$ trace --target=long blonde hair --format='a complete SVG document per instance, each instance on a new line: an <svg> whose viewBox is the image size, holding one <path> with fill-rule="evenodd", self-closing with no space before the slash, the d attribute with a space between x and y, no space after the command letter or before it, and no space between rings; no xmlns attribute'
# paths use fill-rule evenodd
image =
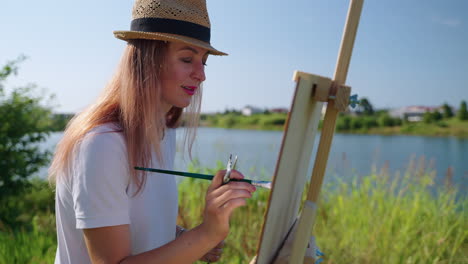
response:
<svg viewBox="0 0 468 264"><path fill-rule="evenodd" d="M161 105L161 94L160 79L162 68L168 48L168 43L163 41L149 40L130 40L124 51L121 61L113 77L95 103L77 115L68 123L62 139L57 146L49 171L49 180L52 184L56 183L67 170L71 160L73 151L75 147L91 129L106 123L114 123L118 124L123 134L127 149L129 166L132 179L137 186L137 193L142 189L146 181L146 172L133 170L134 165L146 167L150 165L152 152L156 153L158 161L164 163L160 150L160 142L164 135L165 128L174 128L178 126L181 120L183 109L172 106L169 112L163 113ZM192 99L190 106L185 109L186 113L185 124L187 128L184 143L190 154L196 133L199 117L202 91L200 87Z"/></svg>

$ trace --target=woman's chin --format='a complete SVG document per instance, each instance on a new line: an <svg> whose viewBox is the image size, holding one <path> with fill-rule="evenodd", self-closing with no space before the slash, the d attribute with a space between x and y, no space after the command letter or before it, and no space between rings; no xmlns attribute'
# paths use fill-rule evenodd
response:
<svg viewBox="0 0 468 264"><path fill-rule="evenodd" d="M186 102L181 102L173 105L176 107L181 108L185 108L189 106L191 102L190 101Z"/></svg>

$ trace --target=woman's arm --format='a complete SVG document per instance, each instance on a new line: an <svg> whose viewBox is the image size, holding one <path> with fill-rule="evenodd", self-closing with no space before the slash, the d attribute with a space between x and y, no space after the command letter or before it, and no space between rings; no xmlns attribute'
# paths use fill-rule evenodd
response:
<svg viewBox="0 0 468 264"><path fill-rule="evenodd" d="M129 225L116 226L88 229L84 229L85 240L92 263L98 264L119 263L192 263L201 258L207 252L216 246L217 242L207 236L200 226L186 232L179 238L159 248L148 251L134 256L130 256L130 232Z"/></svg>
<svg viewBox="0 0 468 264"><path fill-rule="evenodd" d="M199 259L209 251L217 246L229 233L229 219L234 209L246 204L245 198L250 198L253 191L255 191L255 187L247 183L241 182L232 182L222 186L222 177L226 171L219 171L215 176L207 191L204 218L203 223L193 229L185 232L169 243L163 246L137 255L131 256L130 234L129 225L123 225L88 229L84 229L84 236L88 250L92 263L123 263L127 264L134 263L173 263L177 264L192 263ZM234 170L230 177L241 179L243 175Z"/></svg>

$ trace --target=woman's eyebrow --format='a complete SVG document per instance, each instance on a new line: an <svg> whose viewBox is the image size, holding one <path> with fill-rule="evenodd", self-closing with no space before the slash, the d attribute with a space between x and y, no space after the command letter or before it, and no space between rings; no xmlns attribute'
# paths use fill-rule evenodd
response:
<svg viewBox="0 0 468 264"><path fill-rule="evenodd" d="M195 49L189 46L185 46L181 48L180 47L179 51L185 50L189 50L196 54L199 54L199 52ZM209 53L208 50L205 55Z"/></svg>

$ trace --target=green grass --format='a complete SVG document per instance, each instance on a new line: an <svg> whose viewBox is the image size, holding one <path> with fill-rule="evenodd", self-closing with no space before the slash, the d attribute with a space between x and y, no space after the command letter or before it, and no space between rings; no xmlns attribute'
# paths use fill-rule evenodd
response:
<svg viewBox="0 0 468 264"><path fill-rule="evenodd" d="M468 227L467 218L468 196L461 194L456 202L456 188L449 186L441 186L434 191L434 173L415 167L402 175L373 174L323 187L314 232L318 246L325 255L325 263L468 263ZM52 263L55 255L56 243L55 232L50 214L49 218L43 216L33 218L32 230L7 231L4 227L0 233L0 263ZM247 205L234 213L232 217L230 234L226 241L226 246L220 263L248 263L255 254L270 191L259 188ZM189 228L196 226L202 221L205 193L209 183L202 180L186 179L179 184L180 216L177 223ZM193 172L212 173L216 170L201 169L193 165L189 170Z"/></svg>
<svg viewBox="0 0 468 264"><path fill-rule="evenodd" d="M244 116L240 114L223 114L207 115L202 119L201 124L202 126L235 129L265 130L273 130L282 131L287 118L287 114L283 113L256 114L249 116Z"/></svg>
<svg viewBox="0 0 468 264"><path fill-rule="evenodd" d="M327 254L329 263L468 263L468 229L466 208L468 204L466 196L455 204L455 190L439 190L435 196L428 188L432 184L432 176L426 174L419 178L408 175L402 177L394 176L390 181L389 177L373 175L364 177L349 184L341 183L336 190L324 193L320 206L318 223L315 229L318 243Z"/></svg>
<svg viewBox="0 0 468 264"><path fill-rule="evenodd" d="M248 201L246 206L241 208L233 213L231 220L230 234L226 240L226 245L223 252L223 259L218 263L249 263L251 259L255 254L258 242L258 237L262 227L262 220L266 209L269 192L264 189L258 188L251 199ZM204 206L204 198L209 182L201 180L191 179L185 179L179 186L179 215L178 224L191 228L201 223ZM214 173L223 166L219 161L217 169L202 169L192 166L189 171L201 173Z"/></svg>
<svg viewBox="0 0 468 264"><path fill-rule="evenodd" d="M420 168L415 168L401 176L397 175L392 176L375 174L358 178L349 183L343 182L323 187L317 220L314 232L318 246L326 254L324 263L468 263L468 230L467 215L468 197L463 195L455 204L456 190L452 187L439 187L434 194L434 173L424 171ZM248 201L248 205L240 209L233 215L230 234L226 241L227 245L220 263L247 263L255 256L268 197L268 191L259 188L254 197ZM193 227L201 222L204 196L208 184L202 180L184 180L179 186L181 216L179 223L188 227ZM200 172L199 168L192 171Z"/></svg>
<svg viewBox="0 0 468 264"><path fill-rule="evenodd" d="M468 121L461 121L454 117L448 119L444 119L430 123L418 122L405 122L401 125L389 126L381 126L377 125L371 126L363 126L359 128L351 129L340 129L340 125L337 125L337 132L343 133L364 134L394 135L407 135L430 136L441 136L445 137L450 136L461 138L468 138ZM336 123L340 124L340 119L344 119L347 118L351 120L364 120L366 117L339 117Z"/></svg>
<svg viewBox="0 0 468 264"><path fill-rule="evenodd" d="M38 264L53 263L55 258L56 248L56 238L55 229L47 230L34 229L28 231L23 229L14 231L10 230L5 231L0 231L0 263L4 264L11 263L16 263L20 264L25 263ZM56 217L51 213L52 218Z"/></svg>

